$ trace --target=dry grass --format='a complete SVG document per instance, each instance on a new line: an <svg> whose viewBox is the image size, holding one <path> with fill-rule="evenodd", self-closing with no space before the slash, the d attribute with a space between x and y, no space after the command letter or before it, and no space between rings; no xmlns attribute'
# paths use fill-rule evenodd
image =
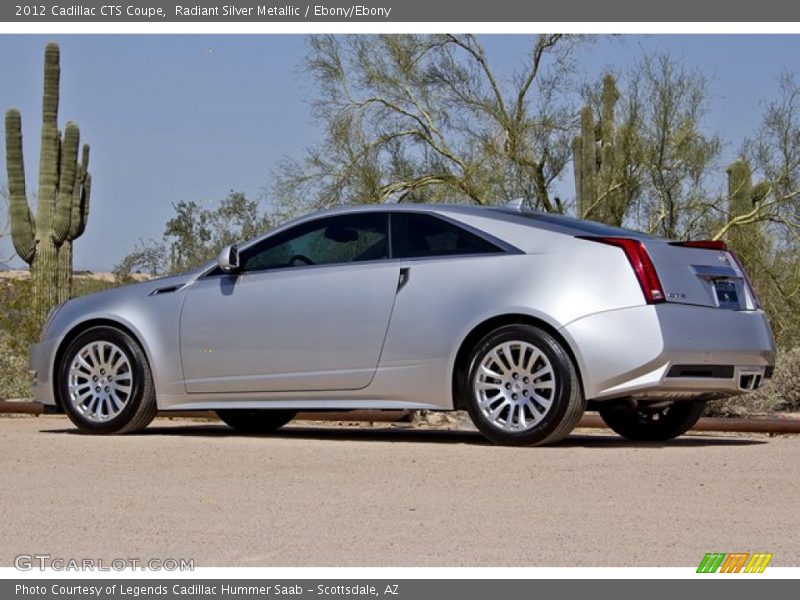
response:
<svg viewBox="0 0 800 600"><path fill-rule="evenodd" d="M30 393L30 379L27 372L27 360L12 348L9 342L8 336L0 331L0 400L29 397Z"/></svg>

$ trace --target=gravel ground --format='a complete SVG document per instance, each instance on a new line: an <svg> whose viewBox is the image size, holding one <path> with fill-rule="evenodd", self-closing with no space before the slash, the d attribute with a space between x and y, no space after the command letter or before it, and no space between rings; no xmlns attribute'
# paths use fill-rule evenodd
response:
<svg viewBox="0 0 800 600"><path fill-rule="evenodd" d="M62 558L192 558L198 566L688 566L697 565L705 552L774 552L773 566L800 566L800 540L795 522L800 500L800 436L689 435L667 444L633 444L604 431L577 430L567 441L546 448L505 448L488 445L475 432L396 423L347 427L302 421L273 436L243 436L215 422L157 419L142 436L95 437L78 434L64 416L0 418L0 565L11 566L17 554L47 553Z"/></svg>

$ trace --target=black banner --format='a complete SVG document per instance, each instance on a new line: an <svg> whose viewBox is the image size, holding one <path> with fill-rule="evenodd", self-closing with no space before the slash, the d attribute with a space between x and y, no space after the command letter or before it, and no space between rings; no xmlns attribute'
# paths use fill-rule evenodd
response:
<svg viewBox="0 0 800 600"><path fill-rule="evenodd" d="M73 579L51 580L0 580L0 596L6 600L153 600L214 600L220 598L228 600L257 600L283 598L299 600L377 598L384 600L439 600L451 598L461 600L495 600L552 597L596 597L647 598L651 600L669 600L703 592L733 598L752 598L756 593L761 598L793 595L795 584L791 580L726 578L711 576L701 581L695 580L482 580L367 579L361 580L334 579L324 580L232 580L221 579L199 580L184 579L176 580L81 580Z"/></svg>
<svg viewBox="0 0 800 600"><path fill-rule="evenodd" d="M469 0L432 2L427 0L327 0L316 2L266 2L262 0L138 0L134 2L115 4L108 1L76 0L40 0L33 2L3 2L0 6L0 20L23 22L335 22L757 22L800 22L800 4L777 0L763 0L756 6L739 1L725 3L673 0L669 2L643 2L639 0L574 0L568 3L548 2L521 2L517 0L495 0L488 2Z"/></svg>

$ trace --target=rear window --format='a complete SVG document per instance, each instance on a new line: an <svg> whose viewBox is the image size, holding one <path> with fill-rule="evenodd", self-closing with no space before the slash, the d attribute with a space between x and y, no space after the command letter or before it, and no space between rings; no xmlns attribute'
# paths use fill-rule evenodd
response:
<svg viewBox="0 0 800 600"><path fill-rule="evenodd" d="M431 215L415 213L392 213L391 221L392 256L396 258L412 258L495 253L502 252L496 245L452 223Z"/></svg>

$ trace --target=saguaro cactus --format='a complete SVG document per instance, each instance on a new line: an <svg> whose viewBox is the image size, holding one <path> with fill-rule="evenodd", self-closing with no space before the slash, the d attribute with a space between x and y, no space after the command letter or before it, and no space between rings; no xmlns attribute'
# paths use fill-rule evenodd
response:
<svg viewBox="0 0 800 600"><path fill-rule="evenodd" d="M744 160L739 159L729 165L726 171L728 178L728 206L730 217L730 226L727 231L727 241L752 272L765 243L762 223L756 219L754 212L768 191L768 184L762 182L754 186L752 182L752 174L749 164Z"/></svg>
<svg viewBox="0 0 800 600"><path fill-rule="evenodd" d="M78 166L79 129L73 122L67 122L62 140L58 127L59 83L60 76L59 49L57 44L49 43L45 51L43 104L38 194L35 219L30 209L27 198L23 156L21 115L17 109L9 109L6 114L6 157L9 191L11 231L15 249L20 258L30 265L34 292L33 310L36 320L43 321L51 306L68 298L71 275L71 242L83 232L88 214L90 176L87 171L89 148L84 146L82 163ZM67 240L69 245L63 258L59 258L60 251Z"/></svg>
<svg viewBox="0 0 800 600"><path fill-rule="evenodd" d="M607 75L603 81L600 122L595 124L592 106L584 106L581 111L581 135L576 137L573 142L573 150L575 185L579 217L601 221L617 225L622 223L630 194L624 178L625 160L622 144L618 143L614 112L619 96L613 76Z"/></svg>

